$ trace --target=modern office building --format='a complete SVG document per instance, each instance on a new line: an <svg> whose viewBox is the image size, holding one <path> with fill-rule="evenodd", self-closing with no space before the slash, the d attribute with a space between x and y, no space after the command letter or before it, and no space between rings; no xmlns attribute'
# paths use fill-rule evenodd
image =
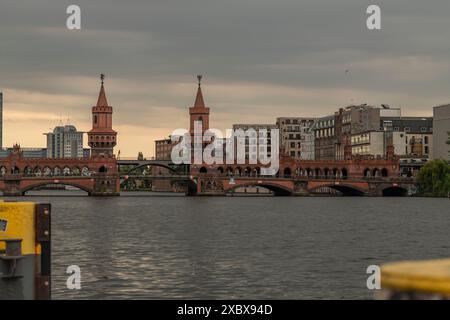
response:
<svg viewBox="0 0 450 320"><path fill-rule="evenodd" d="M47 158L84 158L83 141L83 136L84 132L79 131L72 125L66 125L64 126L58 126L54 128L53 132L45 133L47 137Z"/></svg>
<svg viewBox="0 0 450 320"><path fill-rule="evenodd" d="M449 136L450 128L450 104L438 106L433 108L433 146L434 144L433 153L433 159L443 159L450 160L450 145L446 142L450 140Z"/></svg>

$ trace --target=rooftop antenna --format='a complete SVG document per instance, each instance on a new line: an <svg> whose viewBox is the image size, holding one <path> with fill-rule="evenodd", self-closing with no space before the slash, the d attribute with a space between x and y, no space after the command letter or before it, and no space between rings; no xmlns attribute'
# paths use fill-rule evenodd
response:
<svg viewBox="0 0 450 320"><path fill-rule="evenodd" d="M102 86L104 83L105 76L102 72L100 75L101 83Z"/></svg>
<svg viewBox="0 0 450 320"><path fill-rule="evenodd" d="M201 86L201 82L203 77L203 75L197 75L198 83L199 88Z"/></svg>

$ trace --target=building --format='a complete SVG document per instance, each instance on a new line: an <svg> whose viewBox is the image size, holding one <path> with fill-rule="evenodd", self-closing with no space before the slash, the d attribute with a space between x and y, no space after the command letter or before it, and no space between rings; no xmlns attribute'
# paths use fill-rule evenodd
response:
<svg viewBox="0 0 450 320"><path fill-rule="evenodd" d="M300 160L315 160L315 139L314 132L312 129L312 124L311 127L305 129L303 133L302 134L302 138L300 154Z"/></svg>
<svg viewBox="0 0 450 320"><path fill-rule="evenodd" d="M315 160L335 160L336 156L336 147L338 140L336 135L335 120L335 115L330 115L318 119L311 128L314 133L315 155Z"/></svg>
<svg viewBox="0 0 450 320"><path fill-rule="evenodd" d="M381 104L381 107L379 108L380 112L380 117L401 117L401 108L396 108L385 104Z"/></svg>
<svg viewBox="0 0 450 320"><path fill-rule="evenodd" d="M155 140L155 160L171 160L171 155L173 147L179 142L173 143L170 137L169 139Z"/></svg>
<svg viewBox="0 0 450 320"><path fill-rule="evenodd" d="M376 157L383 157L386 152L386 148L384 138L384 131L369 131L367 132L359 133L351 135L351 139L352 155L370 155Z"/></svg>
<svg viewBox="0 0 450 320"><path fill-rule="evenodd" d="M245 160L251 162L256 163L260 154L265 154L269 159L272 153L271 146L272 139L271 136L271 129L277 129L277 125L273 124L233 124L233 131L238 130L243 130L244 132L248 132L248 136L245 137ZM238 148L238 143L235 139L235 149ZM254 130L254 132L248 131L250 130ZM267 144L267 150L265 145L263 144ZM235 150L235 158L237 154ZM266 138L264 141L264 136Z"/></svg>
<svg viewBox="0 0 450 320"><path fill-rule="evenodd" d="M380 127L386 134L386 143L392 142L394 146L396 145L395 151L396 155L403 157L407 157L430 158L433 153L433 117L380 117ZM400 139L404 139L404 144L398 141ZM404 147L404 150L400 150L400 146Z"/></svg>
<svg viewBox="0 0 450 320"><path fill-rule="evenodd" d="M433 159L450 159L450 145L446 143L449 139L450 125L450 104L439 106L433 108L433 146L434 144L433 153Z"/></svg>
<svg viewBox="0 0 450 320"><path fill-rule="evenodd" d="M314 140L314 135L310 130L315 121L315 118L291 117L280 117L276 119L276 124L280 131L280 149L284 151L284 153L296 159L309 159L314 156L311 154L311 139ZM308 150L303 148L303 143L308 139Z"/></svg>
<svg viewBox="0 0 450 320"><path fill-rule="evenodd" d="M23 158L32 158L36 159L41 158L46 158L47 156L47 149L45 148L21 148L20 150L22 153ZM11 154L12 154L14 150L13 146L8 148L2 148L0 151L0 158L6 158Z"/></svg>
<svg viewBox="0 0 450 320"><path fill-rule="evenodd" d="M108 104L104 87L104 76L102 73L101 78L101 86L98 99L96 106L92 106L92 128L88 133L88 143L91 148L91 156L96 157L101 156L110 157L114 156L113 150L116 143L117 132L112 129L112 121L113 107L108 105Z"/></svg>
<svg viewBox="0 0 450 320"><path fill-rule="evenodd" d="M84 132L79 131L72 125L66 125L64 126L58 126L54 128L53 132L45 133L47 137L47 158L84 158L83 145L83 136Z"/></svg>
<svg viewBox="0 0 450 320"><path fill-rule="evenodd" d="M342 134L347 135L379 130L380 116L380 109L366 104L364 104L355 106L353 105L345 108L342 113Z"/></svg>
<svg viewBox="0 0 450 320"><path fill-rule="evenodd" d="M3 94L4 93L0 92L0 149L3 148Z"/></svg>

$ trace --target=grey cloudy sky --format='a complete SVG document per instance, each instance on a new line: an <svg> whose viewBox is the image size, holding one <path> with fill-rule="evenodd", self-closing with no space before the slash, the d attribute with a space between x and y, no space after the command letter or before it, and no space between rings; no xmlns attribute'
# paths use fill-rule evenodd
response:
<svg viewBox="0 0 450 320"><path fill-rule="evenodd" d="M234 123L273 123L277 116L323 116L351 103L389 104L402 107L404 115L431 115L433 105L450 102L450 1L446 0L194 0L70 0L2 0L0 4L0 88L5 94L4 145L20 142L23 147L45 145L43 133L67 118L81 130L90 130L90 107L96 102L99 86L98 74L106 73L106 86L109 102L115 107L114 124L119 133L119 148L124 155L135 156L139 150L152 156L154 139L169 135L173 129L188 126L187 108L192 105L196 89L195 74L204 74L204 93L206 102L211 108L211 126L221 129L229 128ZM366 9L369 4L379 4L382 10L382 30L372 31L366 29ZM66 7L71 4L80 5L82 12L82 31L66 30Z"/></svg>

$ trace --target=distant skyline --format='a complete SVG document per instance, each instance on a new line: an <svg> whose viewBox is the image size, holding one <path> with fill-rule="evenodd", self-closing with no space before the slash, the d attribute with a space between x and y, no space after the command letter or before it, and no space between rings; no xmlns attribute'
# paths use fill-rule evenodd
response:
<svg viewBox="0 0 450 320"><path fill-rule="evenodd" d="M320 116L329 114L350 104L366 103L375 105L386 104L401 108L404 116L432 116L432 107L450 102L450 18L450 2L446 0L433 0L426 2L418 0L375 1L361 0L154 0L131 0L126 2L115 0L77 0L82 12L82 31L66 30L66 8L71 1L43 0L23 1L3 0L0 12L0 89L4 94L4 146L12 146L16 141L24 147L44 147L46 142L43 134L67 119L83 132L91 129L91 107L96 103L100 86L99 73L106 73L105 85L109 104L114 107L114 129L119 132L116 151L121 150L121 156L136 156L140 150L147 156L153 155L155 139L167 137L175 128L188 128L188 108L194 103L197 74L203 74L203 92L206 104L211 110L211 127L224 130L236 123L275 123L275 118L283 116ZM382 10L382 30L370 31L365 27L366 9L369 4L378 4Z"/></svg>

